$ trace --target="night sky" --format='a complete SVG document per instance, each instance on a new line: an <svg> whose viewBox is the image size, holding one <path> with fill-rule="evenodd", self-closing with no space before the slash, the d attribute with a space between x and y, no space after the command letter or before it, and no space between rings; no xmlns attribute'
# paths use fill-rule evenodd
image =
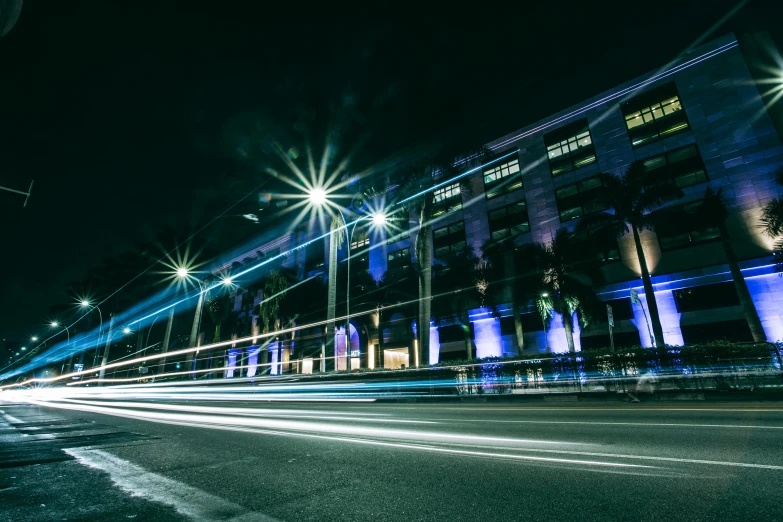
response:
<svg viewBox="0 0 783 522"><path fill-rule="evenodd" d="M101 258L132 249L135 241L152 239L164 224L186 236L269 177L263 171L269 160L257 142L273 138L288 146L301 146L301 129L306 128L319 151L327 127L337 131L334 143L342 154L360 143L355 160L357 169L389 157L400 157L454 136L479 145L666 63L705 32L738 2L719 0L644 3L644 11L629 10L629 2L538 3L518 2L508 5L470 4L384 3L339 6L333 3L164 1L146 2L26 1L18 24L0 43L0 185L23 189L35 178L33 195L26 209L21 209L23 197L0 192L1 267L0 336L19 340L39 330L51 306L69 301L65 285L84 276ZM780 11L775 2L752 1L710 37L753 30L779 31ZM250 238L259 231L248 220L220 220L206 232L233 241ZM239 212L254 211L249 203L236 207Z"/></svg>

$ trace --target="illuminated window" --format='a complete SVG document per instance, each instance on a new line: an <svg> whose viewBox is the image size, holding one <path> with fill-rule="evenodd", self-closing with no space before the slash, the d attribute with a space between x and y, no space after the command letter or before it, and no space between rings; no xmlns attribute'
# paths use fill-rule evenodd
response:
<svg viewBox="0 0 783 522"><path fill-rule="evenodd" d="M659 176L668 181L675 183L678 187L682 188L705 182L708 180L703 162L695 144L643 160L643 164L648 172L655 171L655 179L660 180Z"/></svg>
<svg viewBox="0 0 783 522"><path fill-rule="evenodd" d="M596 162L596 155L587 120L583 119L567 125L545 135L544 139L552 176L558 176Z"/></svg>
<svg viewBox="0 0 783 522"><path fill-rule="evenodd" d="M410 264L410 248L404 248L387 254L387 270L393 270L403 268Z"/></svg>
<svg viewBox="0 0 783 522"><path fill-rule="evenodd" d="M525 201L521 201L489 212L489 225L492 240L499 240L530 231L530 225Z"/></svg>
<svg viewBox="0 0 783 522"><path fill-rule="evenodd" d="M490 199L513 191L522 188L523 185L518 157L512 160L493 166L483 171L486 199Z"/></svg>
<svg viewBox="0 0 783 522"><path fill-rule="evenodd" d="M433 244L435 252L435 257L442 257L447 255L465 250L467 245L464 227L464 223L461 221L448 226L433 230Z"/></svg>
<svg viewBox="0 0 783 522"><path fill-rule="evenodd" d="M655 230L662 250L670 250L718 240L720 239L720 229L703 222L699 213L703 200L693 202L657 211L657 224Z"/></svg>
<svg viewBox="0 0 783 522"><path fill-rule="evenodd" d="M461 191L459 182L437 189L433 193L433 217L437 217L446 213L449 212L460 209L462 205L461 198Z"/></svg>
<svg viewBox="0 0 783 522"><path fill-rule="evenodd" d="M356 231L357 230L352 231L352 241L350 247L351 251L359 248L364 247L369 245L369 232L367 228Z"/></svg>
<svg viewBox="0 0 783 522"><path fill-rule="evenodd" d="M633 147L638 147L686 130L689 126L674 83L672 82L642 94L623 104L621 108Z"/></svg>
<svg viewBox="0 0 783 522"><path fill-rule="evenodd" d="M602 195L603 184L599 177L594 177L557 189L555 192L561 222L562 222L603 211L609 209Z"/></svg>
<svg viewBox="0 0 783 522"><path fill-rule="evenodd" d="M459 183L455 183L435 190L434 193L433 199L436 204L443 202L449 199L459 197L460 193L460 188Z"/></svg>

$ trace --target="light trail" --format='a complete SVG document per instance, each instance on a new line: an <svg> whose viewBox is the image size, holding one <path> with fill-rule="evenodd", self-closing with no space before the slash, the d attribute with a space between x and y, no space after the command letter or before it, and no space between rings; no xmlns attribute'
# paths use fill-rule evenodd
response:
<svg viewBox="0 0 783 522"><path fill-rule="evenodd" d="M512 142L558 124L568 119L581 114L593 108L614 100L711 58L738 46L738 42L735 40L722 46L651 76L647 79L582 107L569 113L489 147L491 150L496 150ZM305 242L262 262L247 268L237 274L232 274L232 278L240 277L269 264L318 241L358 223L361 218L329 231L314 239ZM398 206L480 170L493 163L517 153L513 151L508 153L426 189L414 195L394 203L391 207ZM222 285L220 281L193 294L187 296L152 313L126 323L130 326L138 324L167 310ZM42 365L34 365L32 360L24 366L33 365L26 369L19 368L4 375L0 378L9 378ZM88 351L98 345L84 345L82 351ZM239 203L238 201L214 219L217 219ZM739 8L735 8L728 15L724 16L723 21L736 12ZM150 269L151 267L116 291L112 295ZM80 321L86 315L79 318L76 322ZM104 303L110 296L99 303ZM211 224L213 220L200 230ZM249 193L241 199L248 197Z"/></svg>
<svg viewBox="0 0 783 522"><path fill-rule="evenodd" d="M645 87L660 80L668 77L687 68L707 60L738 46L738 42L735 40L731 42L671 68L667 69L660 73L656 74L645 80L614 93L594 102L592 102L566 114L549 121L534 128L492 145L488 147L492 150L497 150L509 144L544 130L579 115L583 114L589 110L622 97Z"/></svg>
<svg viewBox="0 0 783 522"><path fill-rule="evenodd" d="M779 472L783 471L783 466L756 462L742 462L704 458L671 457L622 451L613 452L591 447L605 444L563 440L548 440L532 438L498 437L448 431L430 431L426 429L365 426L361 423L378 423L410 420L406 419L372 417L339 411L321 412L290 410L261 410L254 412L246 408L220 408L208 407L202 412L198 406L154 404L126 402L104 404L88 401L58 401L30 400L32 405L101 414L144 421L206 429L213 429L289 437L294 436L337 442L394 448L411 451L437 452L450 455L580 466L677 471L662 465L678 465L749 469Z"/></svg>

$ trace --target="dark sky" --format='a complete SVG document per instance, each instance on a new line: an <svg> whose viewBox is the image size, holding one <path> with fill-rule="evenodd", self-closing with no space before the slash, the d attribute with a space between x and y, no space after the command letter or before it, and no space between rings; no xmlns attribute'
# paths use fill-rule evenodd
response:
<svg viewBox="0 0 783 522"><path fill-rule="evenodd" d="M39 328L51 305L68 301L64 285L85 275L101 258L133 248L134 241L152 239L163 225L171 225L185 237L264 180L265 157L251 149L249 158L236 152L244 143L271 136L294 146L304 122L318 150L327 126L339 130L334 142L343 153L362 138L357 165L396 155L403 156L419 145L465 134L478 145L666 63L716 23L737 2L720 0L645 3L644 11L632 10L627 2L515 2L509 5L485 3L368 3L356 4L245 1L26 1L18 24L0 43L0 185L24 188L35 178L34 195L24 210L21 197L0 192L1 273L0 336L20 339ZM713 35L761 29L776 30L782 15L774 2L752 1ZM220 220L210 233L248 239L258 230L243 220Z"/></svg>

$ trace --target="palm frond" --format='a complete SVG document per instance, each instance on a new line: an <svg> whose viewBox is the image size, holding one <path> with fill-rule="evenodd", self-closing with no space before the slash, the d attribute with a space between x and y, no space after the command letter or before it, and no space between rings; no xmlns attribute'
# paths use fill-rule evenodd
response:
<svg viewBox="0 0 783 522"><path fill-rule="evenodd" d="M783 198L776 198L769 201L764 207L760 221L765 233L770 237L775 238L783 233Z"/></svg>
<svg viewBox="0 0 783 522"><path fill-rule="evenodd" d="M657 184L647 185L639 196L636 209L639 214L645 214L655 210L665 204L674 201L683 197L684 193L678 186L673 183L655 183Z"/></svg>

